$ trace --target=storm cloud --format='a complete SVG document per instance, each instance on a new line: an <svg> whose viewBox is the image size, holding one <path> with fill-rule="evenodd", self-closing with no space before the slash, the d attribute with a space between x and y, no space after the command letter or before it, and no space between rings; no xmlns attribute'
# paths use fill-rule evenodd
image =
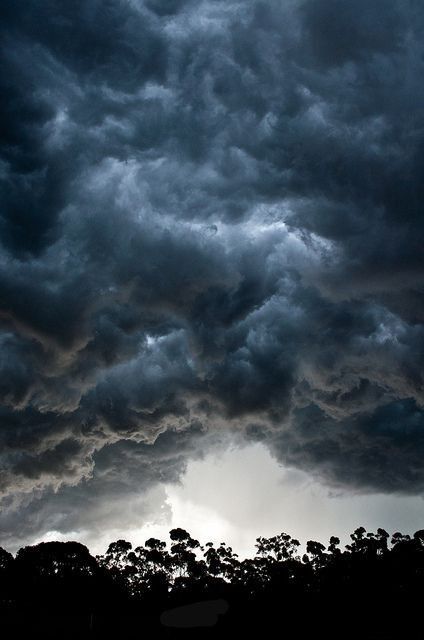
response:
<svg viewBox="0 0 424 640"><path fill-rule="evenodd" d="M93 506L148 490L162 480L178 480L188 459L202 456L208 447L221 446L227 434L264 443L281 462L306 470L330 485L355 490L419 494L423 492L424 236L424 10L419 0L296 0L280 1L192 0L49 0L41 3L18 0L1 6L2 65L0 263L0 484L3 537L8 538L19 518L23 529L51 528L69 530L93 516Z"/></svg>

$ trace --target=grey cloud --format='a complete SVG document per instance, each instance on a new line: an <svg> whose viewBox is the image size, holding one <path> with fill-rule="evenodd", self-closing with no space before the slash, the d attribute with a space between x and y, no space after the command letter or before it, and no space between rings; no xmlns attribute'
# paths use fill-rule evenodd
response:
<svg viewBox="0 0 424 640"><path fill-rule="evenodd" d="M372 412L366 411L359 412L348 420L334 420L316 406L310 405L294 412L295 429L290 429L282 436L272 435L273 450L277 457L306 470L312 470L331 486L338 488L349 488L354 491L378 491L397 494L410 493L412 486L416 494L423 493L424 477L421 461L422 455L422 432L423 422L422 411L412 399L402 401L395 401L381 406ZM358 477L362 482L358 488Z"/></svg>
<svg viewBox="0 0 424 640"><path fill-rule="evenodd" d="M423 148L423 10L418 2L352 2L345 0L274 2L107 1L103 2L16 3L2 7L3 89L1 174L4 182L0 220L0 400L1 492L10 513L7 531L21 514L34 514L34 503L50 522L63 499L76 514L85 495L103 502L127 472L120 496L132 491L130 476L140 489L158 483L171 457L155 467L155 452L170 432L173 450L168 479L177 479L187 459L205 449L203 434L235 429L267 443L276 456L333 482L362 490L422 492L420 434L423 397ZM126 445L144 453L140 472L134 459L121 458ZM78 526L78 515L69 515L66 526ZM194 445L185 447L185 433Z"/></svg>
<svg viewBox="0 0 424 640"><path fill-rule="evenodd" d="M362 0L353 3L348 0L324 0L319 4L309 0L303 4L302 9L304 27L307 35L305 42L315 63L327 67L336 67L349 62L362 62L377 54L389 54L399 50L403 44L409 16L405 13L406 3L380 0L370 4Z"/></svg>
<svg viewBox="0 0 424 640"><path fill-rule="evenodd" d="M48 531L63 532L67 534L83 531L93 542L112 527L122 530L144 525L147 519L159 521L168 515L163 490L157 489L158 483L175 482L185 470L188 459L200 459L205 451L224 446L219 436L208 435L200 424L193 422L183 430L170 429L159 435L153 444L141 443L126 439L105 446L92 455L92 468L74 484L67 482L58 487L41 490L33 483L31 492L22 493L19 499L19 510L13 500L5 501L0 528L3 544L16 550L22 543Z"/></svg>

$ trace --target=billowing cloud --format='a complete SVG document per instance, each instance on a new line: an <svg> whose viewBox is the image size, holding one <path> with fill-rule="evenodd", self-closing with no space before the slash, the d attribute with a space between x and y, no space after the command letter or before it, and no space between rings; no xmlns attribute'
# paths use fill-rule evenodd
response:
<svg viewBox="0 0 424 640"><path fill-rule="evenodd" d="M83 507L153 488L161 479L178 479L188 458L199 456L231 432L265 443L279 460L309 471L331 484L356 490L419 493L423 491L424 230L423 9L418 1L353 2L349 0L236 1L93 0L86 2L17 2L1 7L2 73L2 206L0 218L0 444L4 534L7 538L18 522L34 531L54 519L54 528L71 530L96 511Z"/></svg>

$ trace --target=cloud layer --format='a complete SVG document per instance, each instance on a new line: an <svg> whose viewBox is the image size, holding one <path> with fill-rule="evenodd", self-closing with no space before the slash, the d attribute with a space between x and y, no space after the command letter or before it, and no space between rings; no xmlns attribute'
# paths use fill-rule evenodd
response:
<svg viewBox="0 0 424 640"><path fill-rule="evenodd" d="M418 1L319 0L267 1L113 0L22 2L1 6L2 74L2 206L0 220L0 485L5 536L19 527L43 527L50 516L70 531L90 516L90 504L146 490L162 479L178 479L186 460L225 440L227 433L263 442L279 460L317 475L331 485L364 491L423 492L424 226L423 8ZM35 525L34 510L45 516Z"/></svg>

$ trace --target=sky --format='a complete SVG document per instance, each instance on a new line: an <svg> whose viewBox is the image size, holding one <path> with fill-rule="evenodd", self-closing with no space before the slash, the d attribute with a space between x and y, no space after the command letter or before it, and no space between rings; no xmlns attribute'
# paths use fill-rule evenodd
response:
<svg viewBox="0 0 424 640"><path fill-rule="evenodd" d="M12 550L43 539L80 539L96 552L113 539L183 526L203 540L225 536L241 553L251 553L254 537L286 531L303 539L345 535L359 525L409 531L422 528L424 480L424 252L424 8L420 0L77 0L17 0L0 6L1 73L0 244L0 545Z"/></svg>

